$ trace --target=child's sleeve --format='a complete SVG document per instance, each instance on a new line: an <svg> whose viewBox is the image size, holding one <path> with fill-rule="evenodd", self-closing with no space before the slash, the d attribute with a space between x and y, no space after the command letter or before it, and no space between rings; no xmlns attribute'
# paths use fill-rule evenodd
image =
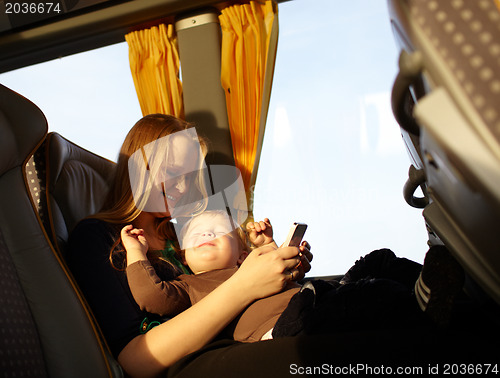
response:
<svg viewBox="0 0 500 378"><path fill-rule="evenodd" d="M127 267L126 272L128 281L133 297L141 309L154 314L158 314L164 316L174 316L191 306L187 284L180 280L163 281L159 278L150 262L148 261L139 261Z"/></svg>

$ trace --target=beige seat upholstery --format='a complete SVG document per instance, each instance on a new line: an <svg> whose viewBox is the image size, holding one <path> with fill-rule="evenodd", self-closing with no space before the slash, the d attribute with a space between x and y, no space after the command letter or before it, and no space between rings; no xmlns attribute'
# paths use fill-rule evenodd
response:
<svg viewBox="0 0 500 378"><path fill-rule="evenodd" d="M419 172L412 188L422 185L428 194L426 201L420 201L423 214L430 231L430 244L444 244L472 279L486 294L500 305L500 255L498 251L500 218L500 116L498 112L500 92L496 86L500 79L500 65L496 51L500 37L498 25L498 10L493 1L414 1L388 0L394 35L403 52L400 59L400 70L393 89L393 108L416 168ZM414 103L405 110L406 100ZM409 100L410 88L414 101ZM469 287L469 293L477 288Z"/></svg>
<svg viewBox="0 0 500 378"><path fill-rule="evenodd" d="M1 271L0 312L0 370L3 376L23 376L78 377L99 377L122 376L120 367L109 355L105 346L101 341L95 326L64 263L55 252L40 221L36 209L38 205L32 201L25 167L33 153L43 141L47 132L47 122L41 110L28 100L0 84L0 267Z"/></svg>

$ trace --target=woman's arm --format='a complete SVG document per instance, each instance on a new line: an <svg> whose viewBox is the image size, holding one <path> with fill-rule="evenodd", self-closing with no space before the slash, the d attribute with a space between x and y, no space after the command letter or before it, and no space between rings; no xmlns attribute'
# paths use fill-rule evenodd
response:
<svg viewBox="0 0 500 378"><path fill-rule="evenodd" d="M155 376L184 356L199 349L209 342L243 310L254 300L274 294L280 291L287 284L288 271L298 264L297 248L289 247L275 250L270 247L263 247L253 251L235 274L202 300L174 318L154 328L144 335L138 336L128 343L118 356L118 360L126 372L132 376Z"/></svg>

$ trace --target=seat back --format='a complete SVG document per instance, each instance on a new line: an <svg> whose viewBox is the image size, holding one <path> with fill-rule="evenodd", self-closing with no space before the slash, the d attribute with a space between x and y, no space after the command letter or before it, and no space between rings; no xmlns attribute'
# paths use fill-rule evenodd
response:
<svg viewBox="0 0 500 378"><path fill-rule="evenodd" d="M421 201L424 217L432 235L431 243L442 243L447 247L469 275L484 291L500 305L500 234L498 230L500 226L500 114L497 108L500 101L500 64L497 50L500 34L498 26L499 12L494 2L413 1L389 0L389 7L394 34L403 52L400 58L400 70L393 89L393 109L404 134L409 145L416 162L415 167L422 172L416 176L412 189L423 183L429 201ZM414 106L407 106L410 90L414 93Z"/></svg>
<svg viewBox="0 0 500 378"><path fill-rule="evenodd" d="M43 141L47 133L47 123L43 114L37 106L18 94L0 85L0 258L1 280L0 303L2 307L0 314L0 327L2 335L0 339L0 368L5 376L23 376L29 371L32 376L69 377L100 377L123 376L116 362L110 358L75 284L64 263L55 252L41 223L36 209L38 205L32 199L30 194L27 164L33 153Z"/></svg>
<svg viewBox="0 0 500 378"><path fill-rule="evenodd" d="M82 219L99 211L102 206L113 178L115 163L86 150L68 140L56 133L50 133L47 138L46 149L47 211L50 224L51 236L64 258L69 234L77 223Z"/></svg>

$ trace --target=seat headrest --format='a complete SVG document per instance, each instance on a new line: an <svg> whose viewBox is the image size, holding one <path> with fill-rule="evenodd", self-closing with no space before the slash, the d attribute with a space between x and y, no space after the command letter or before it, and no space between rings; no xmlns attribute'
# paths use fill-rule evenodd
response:
<svg viewBox="0 0 500 378"><path fill-rule="evenodd" d="M114 175L115 163L91 152L75 144L56 133L50 133L47 139L48 158L47 173L48 177L47 181L48 191L50 195L49 210L58 246L63 250L69 234L75 225L82 219L99 211L103 204L110 186Z"/></svg>
<svg viewBox="0 0 500 378"><path fill-rule="evenodd" d="M4 158L0 159L0 175L14 167L22 165L26 159L42 141L47 133L48 128L46 119L43 113L37 106L27 99L19 94L0 84L0 149Z"/></svg>

